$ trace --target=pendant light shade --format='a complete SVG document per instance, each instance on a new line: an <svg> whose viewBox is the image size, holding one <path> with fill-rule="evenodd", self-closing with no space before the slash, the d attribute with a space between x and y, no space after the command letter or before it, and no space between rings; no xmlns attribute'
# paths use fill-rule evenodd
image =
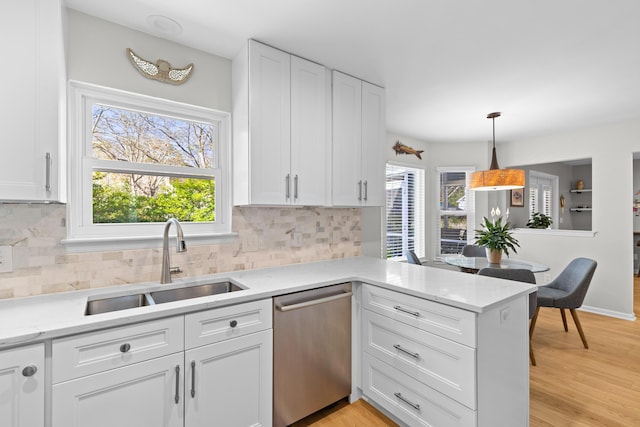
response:
<svg viewBox="0 0 640 427"><path fill-rule="evenodd" d="M500 112L489 113L487 117L493 120L493 140L492 159L490 169L471 173L470 180L470 190L481 191L506 190L521 188L525 187L525 175L524 170L514 169L500 169L498 165L495 144L495 118L501 116Z"/></svg>

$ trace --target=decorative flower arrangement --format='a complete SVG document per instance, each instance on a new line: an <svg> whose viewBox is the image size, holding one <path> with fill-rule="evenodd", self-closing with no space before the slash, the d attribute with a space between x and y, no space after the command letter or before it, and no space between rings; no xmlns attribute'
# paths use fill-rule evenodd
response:
<svg viewBox="0 0 640 427"><path fill-rule="evenodd" d="M507 208L505 221L503 221L499 207L491 209L491 221L487 217L483 217L482 229L475 230L475 243L480 246L484 246L487 250L487 256L490 263L499 263L501 258L501 254L504 253L509 257L509 249L517 254L516 246L519 247L519 243L512 235L510 225L507 221L509 212Z"/></svg>

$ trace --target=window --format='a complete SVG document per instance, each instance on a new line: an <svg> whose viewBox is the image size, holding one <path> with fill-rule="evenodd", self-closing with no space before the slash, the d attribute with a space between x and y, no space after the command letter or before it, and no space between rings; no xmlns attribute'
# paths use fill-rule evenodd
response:
<svg viewBox="0 0 640 427"><path fill-rule="evenodd" d="M554 194L558 194L558 176L541 172L531 170L529 173L529 220L537 211L552 218L552 228L557 228L558 218L558 209L554 202Z"/></svg>
<svg viewBox="0 0 640 427"><path fill-rule="evenodd" d="M439 244L436 250L436 254L440 255L461 253L462 249L467 243L469 236L469 226L473 227L475 223L474 210L474 201L473 192L468 190L468 176L474 170L469 168L448 168L440 167L438 171L439 216L438 227L438 240Z"/></svg>
<svg viewBox="0 0 640 427"><path fill-rule="evenodd" d="M172 216L181 221L186 236L223 234L230 232L229 126L230 114L209 109L80 83L72 81L70 105L70 146L69 241L158 238L162 237L164 222Z"/></svg>
<svg viewBox="0 0 640 427"><path fill-rule="evenodd" d="M406 250L413 250L418 257L425 257L425 237L424 170L420 169L392 164L388 163L386 167L386 256L390 259L404 259Z"/></svg>

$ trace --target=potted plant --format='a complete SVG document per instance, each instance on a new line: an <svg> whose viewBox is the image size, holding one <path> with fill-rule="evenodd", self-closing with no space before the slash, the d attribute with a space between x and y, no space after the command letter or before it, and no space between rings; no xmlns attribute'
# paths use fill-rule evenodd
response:
<svg viewBox="0 0 640 427"><path fill-rule="evenodd" d="M551 217L539 212L535 212L532 216L527 223L526 226L530 228L541 229L545 229L550 227L552 223Z"/></svg>
<svg viewBox="0 0 640 427"><path fill-rule="evenodd" d="M516 246L519 247L519 242L513 237L509 222L503 222L503 218L499 214L499 210L497 211L497 219L495 219L496 213L492 208L492 218L490 221L487 217L483 217L482 229L475 230L475 244L485 247L489 263L494 264L499 264L503 253L509 256L509 249L517 254Z"/></svg>

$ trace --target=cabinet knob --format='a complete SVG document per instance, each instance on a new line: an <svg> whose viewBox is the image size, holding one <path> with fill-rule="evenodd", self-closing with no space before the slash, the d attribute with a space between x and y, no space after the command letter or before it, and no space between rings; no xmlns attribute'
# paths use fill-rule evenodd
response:
<svg viewBox="0 0 640 427"><path fill-rule="evenodd" d="M125 343L120 346L120 352L125 353L127 353L131 348L130 344L129 343Z"/></svg>
<svg viewBox="0 0 640 427"><path fill-rule="evenodd" d="M28 365L30 366L26 366L22 371L22 375L25 377L30 377L34 375L37 371L37 367L34 365Z"/></svg>
<svg viewBox="0 0 640 427"><path fill-rule="evenodd" d="M231 322L230 320L230 326L231 328L235 328L237 326L238 322L236 320L232 320Z"/></svg>

